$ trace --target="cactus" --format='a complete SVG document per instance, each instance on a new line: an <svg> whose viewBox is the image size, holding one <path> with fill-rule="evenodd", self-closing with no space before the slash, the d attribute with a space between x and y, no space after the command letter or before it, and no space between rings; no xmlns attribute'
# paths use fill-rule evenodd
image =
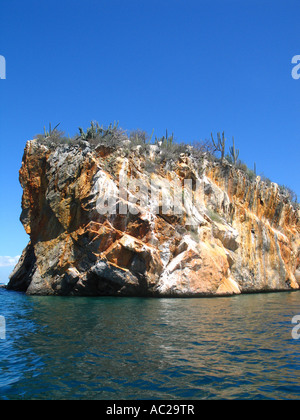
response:
<svg viewBox="0 0 300 420"><path fill-rule="evenodd" d="M168 148L172 146L174 138L174 134L173 132L171 136L168 135L168 131L166 128L166 136L164 136L159 140L164 148Z"/></svg>
<svg viewBox="0 0 300 420"><path fill-rule="evenodd" d="M239 149L237 149L235 148L235 144L234 137L232 138L233 142L233 146L231 147L230 148L230 153L232 157L234 165L238 164L237 163L237 162L239 155Z"/></svg>
<svg viewBox="0 0 300 420"><path fill-rule="evenodd" d="M60 123L55 126L53 130L52 131L51 124L50 122L49 124L49 131L47 131L45 125L44 128L44 137L46 138L50 137L54 134L57 129L57 128L60 124Z"/></svg>
<svg viewBox="0 0 300 420"><path fill-rule="evenodd" d="M96 137L97 133L97 129L96 124L92 121L91 123L90 134L92 137L92 138Z"/></svg>
<svg viewBox="0 0 300 420"><path fill-rule="evenodd" d="M80 135L80 137L83 139L87 138L86 137L86 135L84 131L81 127L78 128Z"/></svg>
<svg viewBox="0 0 300 420"><path fill-rule="evenodd" d="M92 135L92 131L89 127L86 132L80 127L79 128L80 136L82 139L83 140L87 141L92 138L93 138Z"/></svg>
<svg viewBox="0 0 300 420"><path fill-rule="evenodd" d="M225 153L225 149L226 141L225 134L223 131L222 136L222 140L220 133L217 133L218 140L217 144L215 141L211 132L211 135L212 141L215 148L215 151L219 151L221 154L221 161L223 164Z"/></svg>
<svg viewBox="0 0 300 420"><path fill-rule="evenodd" d="M150 136L148 144L152 144L151 143L154 132L154 127Z"/></svg>
<svg viewBox="0 0 300 420"><path fill-rule="evenodd" d="M119 123L119 121L116 122L115 120L113 125L111 122L107 130L107 131L111 132L115 131L118 127Z"/></svg>
<svg viewBox="0 0 300 420"><path fill-rule="evenodd" d="M107 129L104 129L102 124L101 128L98 122L93 122L92 120L90 128L88 128L86 132L80 127L79 126L80 137L84 140L88 141L89 140L94 139L98 136L103 137L108 136L112 136L117 129L118 127L119 122L114 121L114 124L110 123L110 124Z"/></svg>

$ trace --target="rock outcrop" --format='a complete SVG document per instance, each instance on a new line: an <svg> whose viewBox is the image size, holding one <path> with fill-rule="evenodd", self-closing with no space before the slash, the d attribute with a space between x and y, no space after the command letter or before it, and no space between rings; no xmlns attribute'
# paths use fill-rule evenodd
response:
<svg viewBox="0 0 300 420"><path fill-rule="evenodd" d="M177 161L154 164L157 146L152 146L146 154L138 147L126 153L123 148L111 148L99 145L93 148L86 142L74 145L45 146L35 139L27 143L20 172L20 180L23 191L21 222L31 239L11 276L8 288L30 294L47 295L99 296L106 295L141 296L214 296L266 291L297 290L300 284L300 214L280 192L276 184L267 185L257 177L252 183L242 171L229 164L194 158L183 153ZM130 181L121 185L123 178Z"/></svg>

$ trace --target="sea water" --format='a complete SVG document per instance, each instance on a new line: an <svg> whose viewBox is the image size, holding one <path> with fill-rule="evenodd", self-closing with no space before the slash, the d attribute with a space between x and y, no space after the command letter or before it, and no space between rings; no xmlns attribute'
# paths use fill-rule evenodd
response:
<svg viewBox="0 0 300 420"><path fill-rule="evenodd" d="M169 299L147 298L131 298L33 297L0 289L0 315L5 327L0 340L0 399L110 399L165 399L169 400L194 399L295 399L300 397L300 341L292 338L292 318L300 313L300 292L286 293L245 295L227 298Z"/></svg>

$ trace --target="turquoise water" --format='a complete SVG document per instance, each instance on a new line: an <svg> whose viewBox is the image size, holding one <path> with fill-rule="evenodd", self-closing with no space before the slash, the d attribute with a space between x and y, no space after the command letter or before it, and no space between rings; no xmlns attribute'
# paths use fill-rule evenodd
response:
<svg viewBox="0 0 300 420"><path fill-rule="evenodd" d="M6 340L0 340L0 399L272 399L294 399L300 397L300 341L291 339L292 317L300 313L300 293L289 293L246 295L229 298L197 299L96 298L29 297L25 295L0 289L0 315L6 318Z"/></svg>

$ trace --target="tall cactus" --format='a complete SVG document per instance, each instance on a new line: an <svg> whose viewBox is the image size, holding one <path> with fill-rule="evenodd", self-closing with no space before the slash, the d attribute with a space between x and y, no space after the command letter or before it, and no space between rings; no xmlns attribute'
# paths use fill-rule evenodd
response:
<svg viewBox="0 0 300 420"><path fill-rule="evenodd" d="M80 136L82 139L87 141L90 140L97 138L97 136L104 137L111 137L117 132L118 128L119 122L114 121L114 123L109 125L105 130L102 124L101 128L98 122L91 121L91 126L87 129L86 133L80 126L79 128Z"/></svg>
<svg viewBox="0 0 300 420"><path fill-rule="evenodd" d="M218 142L215 142L212 132L211 135L212 141L215 148L215 151L219 151L221 154L221 161L223 164L225 153L226 140L224 131L223 130L222 137L221 139L221 135L218 131L218 134L217 132Z"/></svg>
<svg viewBox="0 0 300 420"><path fill-rule="evenodd" d="M171 137L168 138L168 145L172 146L174 138L174 133L172 133Z"/></svg>
<svg viewBox="0 0 300 420"><path fill-rule="evenodd" d="M231 147L230 148L230 153L232 157L234 165L238 164L237 163L237 162L239 155L239 149L237 149L235 148L235 144L234 137L232 138L233 142L233 146Z"/></svg>
<svg viewBox="0 0 300 420"><path fill-rule="evenodd" d="M51 123L49 123L49 131L45 129L47 128L44 125L44 137L46 138L50 137L54 134L57 129L57 128L60 124L60 123L55 126L53 130L51 127Z"/></svg>
<svg viewBox="0 0 300 420"><path fill-rule="evenodd" d="M170 148L172 146L174 139L174 134L173 132L171 136L168 135L168 131L166 128L166 136L164 136L161 138L162 146L166 148Z"/></svg>
<svg viewBox="0 0 300 420"><path fill-rule="evenodd" d="M152 144L151 143L153 137L154 131L154 127L152 131L152 132L149 138L148 144Z"/></svg>

